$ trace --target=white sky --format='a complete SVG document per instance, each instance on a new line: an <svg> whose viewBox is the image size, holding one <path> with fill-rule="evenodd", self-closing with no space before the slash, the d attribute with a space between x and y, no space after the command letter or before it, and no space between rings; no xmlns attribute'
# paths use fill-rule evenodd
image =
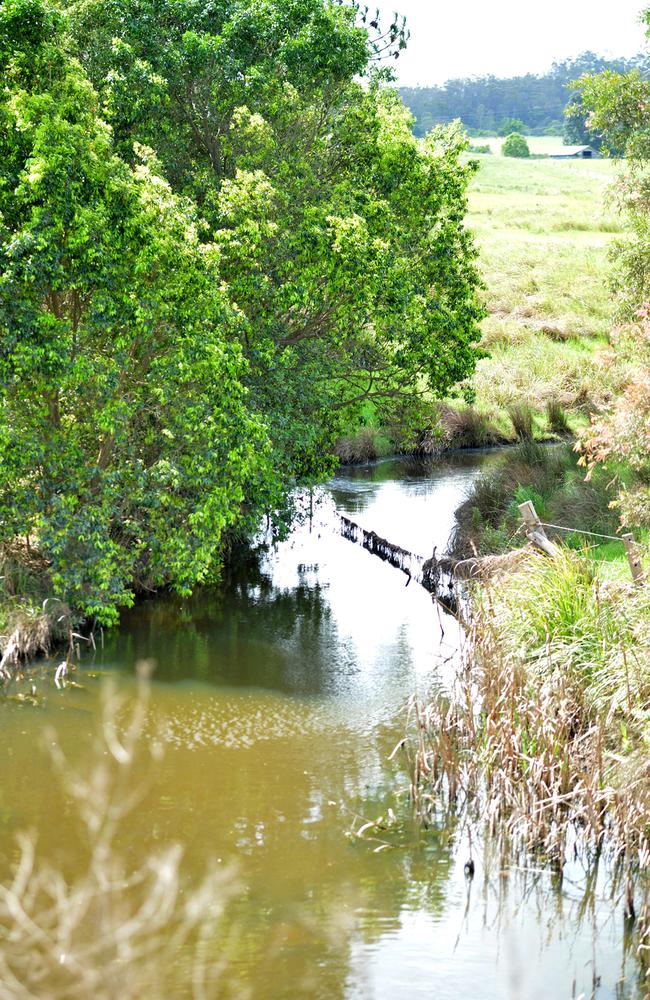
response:
<svg viewBox="0 0 650 1000"><path fill-rule="evenodd" d="M644 32L638 21L640 10L650 5L650 0L433 0L365 0L372 12L379 6L385 21L395 9L407 17L412 36L408 48L395 64L400 85L409 86L441 83L450 78L490 74L507 77L529 72L538 73L546 71L553 61L575 56L586 50L609 56L632 55L644 49Z"/></svg>

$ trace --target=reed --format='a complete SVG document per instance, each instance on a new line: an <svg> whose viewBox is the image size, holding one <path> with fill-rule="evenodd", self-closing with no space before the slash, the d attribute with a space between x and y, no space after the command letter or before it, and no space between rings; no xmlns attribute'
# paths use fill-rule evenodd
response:
<svg viewBox="0 0 650 1000"><path fill-rule="evenodd" d="M462 406L457 408L450 405L441 405L439 409L439 419L444 446L451 449L476 448L486 447L502 442L504 438L495 427L491 415L470 405Z"/></svg>
<svg viewBox="0 0 650 1000"><path fill-rule="evenodd" d="M550 398L546 404L546 415L549 428L552 433L563 436L571 433L571 428L566 411L559 400L555 398Z"/></svg>
<svg viewBox="0 0 650 1000"><path fill-rule="evenodd" d="M335 449L336 454L342 464L347 465L364 463L377 459L380 454L379 432L373 428L364 428L353 434L340 438L337 443Z"/></svg>
<svg viewBox="0 0 650 1000"><path fill-rule="evenodd" d="M442 802L454 808L462 821L511 856L546 861L561 873L569 857L590 860L606 857L610 872L630 878L628 908L641 913L639 900L650 864L650 775L647 764L647 735L650 725L650 590L602 583L589 559L567 550L555 561L531 554L508 571L479 581L474 597L474 615L462 661L451 688L424 705L414 703L408 753L412 800L425 824Z"/></svg>
<svg viewBox="0 0 650 1000"><path fill-rule="evenodd" d="M534 435L534 416L533 411L527 403L523 402L518 402L511 405L508 409L508 414L518 441L525 442L533 441Z"/></svg>

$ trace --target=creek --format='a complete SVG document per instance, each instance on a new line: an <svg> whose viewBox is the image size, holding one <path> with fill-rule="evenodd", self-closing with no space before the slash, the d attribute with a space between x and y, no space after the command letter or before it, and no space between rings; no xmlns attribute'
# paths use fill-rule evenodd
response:
<svg viewBox="0 0 650 1000"><path fill-rule="evenodd" d="M68 800L53 777L42 735L54 726L64 749L77 762L83 761L93 733L103 675L119 675L126 686L139 659L156 661L150 706L165 752L150 779L143 801L129 816L119 844L138 864L152 848L173 840L183 843L186 878L198 877L210 857L237 864L237 892L227 908L228 952L224 996L246 989L258 1000L301 997L382 1000L422 997L486 1000L635 996L633 988L620 986L626 967L621 908L597 892L586 906L581 887L567 878L559 889L541 871L484 867L479 849L473 881L462 871L469 852L464 832L451 820L425 832L410 816L407 798L408 776L396 745L405 732L408 702L444 684L457 659L460 640L457 624L434 605L424 589L336 533L334 509L404 548L428 557L434 545L444 551L456 508L476 475L500 456L467 452L427 465L396 459L338 473L305 523L256 563L238 570L225 588L204 590L188 600L160 595L125 613L120 626L93 655L85 655L77 677L84 689L49 690L43 708L3 705L3 777L0 793L0 877L7 878L17 829L39 830L39 850L56 863L74 868L74 836ZM377 841L349 834L391 808L397 813L399 832L386 834L394 848L376 852Z"/></svg>

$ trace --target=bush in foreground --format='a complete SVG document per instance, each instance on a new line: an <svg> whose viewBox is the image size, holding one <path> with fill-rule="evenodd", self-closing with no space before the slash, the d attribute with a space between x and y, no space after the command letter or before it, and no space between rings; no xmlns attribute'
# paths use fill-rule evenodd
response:
<svg viewBox="0 0 650 1000"><path fill-rule="evenodd" d="M138 867L119 845L130 813L140 800L138 761L157 745L145 737L149 688L141 678L139 693L131 703L110 684L104 691L102 723L93 752L78 772L73 769L52 733L48 738L54 765L65 788L77 838L75 876L41 858L31 835L19 835L13 877L0 885L0 977L3 999L24 1000L37 996L43 1000L111 1000L118 995L126 1000L181 995L196 998L223 995L223 979L229 958L224 943L223 911L236 890L234 869L214 862L202 879L192 886L184 869L180 844L158 845Z"/></svg>

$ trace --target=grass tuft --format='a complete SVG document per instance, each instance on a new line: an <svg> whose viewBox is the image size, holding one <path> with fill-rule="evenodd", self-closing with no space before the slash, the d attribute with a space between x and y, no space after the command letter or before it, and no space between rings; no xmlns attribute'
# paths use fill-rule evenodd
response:
<svg viewBox="0 0 650 1000"><path fill-rule="evenodd" d="M336 445L335 452L341 463L345 465L359 464L375 460L380 456L379 432L373 428L364 428L356 433L339 439Z"/></svg>
<svg viewBox="0 0 650 1000"><path fill-rule="evenodd" d="M493 445L503 440L501 436L495 427L489 414L469 405L456 408L449 405L442 405L439 411L439 416L443 439L446 447L459 449L468 448L479 448Z"/></svg>
<svg viewBox="0 0 650 1000"><path fill-rule="evenodd" d="M567 413L559 400L551 398L547 401L546 408L546 413L549 429L555 434L563 436L570 433L571 429Z"/></svg>
<svg viewBox="0 0 650 1000"><path fill-rule="evenodd" d="M508 412L514 431L519 441L526 442L532 441L534 437L534 416L531 408L526 402L518 402L509 407Z"/></svg>

